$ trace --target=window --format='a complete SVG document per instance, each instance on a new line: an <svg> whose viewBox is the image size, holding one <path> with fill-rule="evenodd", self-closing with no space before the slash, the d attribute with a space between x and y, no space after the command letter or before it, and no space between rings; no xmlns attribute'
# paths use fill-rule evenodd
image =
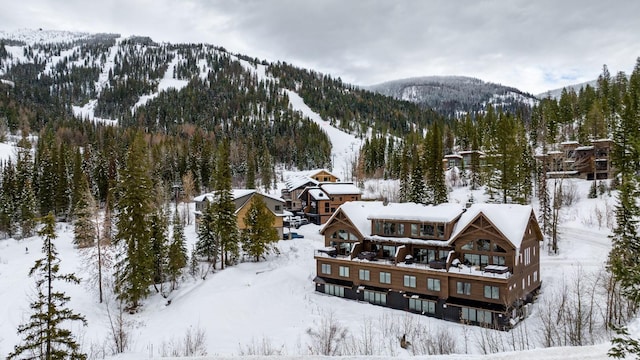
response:
<svg viewBox="0 0 640 360"><path fill-rule="evenodd" d="M399 223L397 227L397 234L400 235L404 235L405 229L405 228L404 224L400 223Z"/></svg>
<svg viewBox="0 0 640 360"><path fill-rule="evenodd" d="M325 284L325 293L328 294L340 297L344 297L344 287L331 284Z"/></svg>
<svg viewBox="0 0 640 360"><path fill-rule="evenodd" d="M484 239L478 239L477 242L477 250L480 251L490 251L491 248L490 243L491 245L490 240Z"/></svg>
<svg viewBox="0 0 640 360"><path fill-rule="evenodd" d="M381 222L379 221L374 221L374 233L376 234L380 234L381 232Z"/></svg>
<svg viewBox="0 0 640 360"><path fill-rule="evenodd" d="M536 271L533 273L534 283L537 282L538 275L538 271Z"/></svg>
<svg viewBox="0 0 640 360"><path fill-rule="evenodd" d="M395 256L396 252L396 248L395 246L383 245L382 248L383 252L382 257L385 258L390 258Z"/></svg>
<svg viewBox="0 0 640 360"><path fill-rule="evenodd" d="M440 279L427 278L427 289L433 291L440 291Z"/></svg>
<svg viewBox="0 0 640 360"><path fill-rule="evenodd" d="M492 324L492 315L490 311L483 310L471 308L462 307L461 312L461 319L470 322L476 322L486 324Z"/></svg>
<svg viewBox="0 0 640 360"><path fill-rule="evenodd" d="M435 309L436 303L433 301L424 300L415 298L410 298L409 301L409 309L415 311L425 313L433 314L435 313Z"/></svg>
<svg viewBox="0 0 640 360"><path fill-rule="evenodd" d="M437 234L439 238L444 238L444 225L442 224L438 224L437 227Z"/></svg>
<svg viewBox="0 0 640 360"><path fill-rule="evenodd" d="M459 294L470 295L471 293L471 284L469 283L461 282L457 282L457 293Z"/></svg>
<svg viewBox="0 0 640 360"><path fill-rule="evenodd" d="M394 223L385 222L384 224L383 222L383 234L386 235L395 235L396 231L396 224Z"/></svg>
<svg viewBox="0 0 640 360"><path fill-rule="evenodd" d="M418 224L411 224L411 236L413 237L418 236Z"/></svg>
<svg viewBox="0 0 640 360"><path fill-rule="evenodd" d="M281 206L279 205L275 205L275 211L281 211Z"/></svg>
<svg viewBox="0 0 640 360"><path fill-rule="evenodd" d="M331 265L329 264L322 264L321 266L321 270L322 274L331 274Z"/></svg>
<svg viewBox="0 0 640 360"><path fill-rule="evenodd" d="M404 286L407 287L415 288L416 286L416 276L404 275Z"/></svg>
<svg viewBox="0 0 640 360"><path fill-rule="evenodd" d="M505 257L503 256L493 256L492 261L493 261L493 265L505 265Z"/></svg>
<svg viewBox="0 0 640 360"><path fill-rule="evenodd" d="M344 266L340 266L339 269L339 276L344 277L349 277L349 267Z"/></svg>
<svg viewBox="0 0 640 360"><path fill-rule="evenodd" d="M391 274L388 272L380 272L380 283L387 284L391 284Z"/></svg>
<svg viewBox="0 0 640 360"><path fill-rule="evenodd" d="M524 265L526 266L530 264L531 260L531 248L526 248L524 251Z"/></svg>
<svg viewBox="0 0 640 360"><path fill-rule="evenodd" d="M361 280L370 281L370 271L368 270L360 269L359 272L359 279Z"/></svg>
<svg viewBox="0 0 640 360"><path fill-rule="evenodd" d="M340 229L332 234L330 238L335 239L348 240L357 241L358 239L356 235L346 230L342 229Z"/></svg>
<svg viewBox="0 0 640 360"><path fill-rule="evenodd" d="M530 286L531 284L531 275L528 275L527 277L528 281L528 284L526 285Z"/></svg>
<svg viewBox="0 0 640 360"><path fill-rule="evenodd" d="M474 242L472 241L461 246L461 250L473 250L474 248Z"/></svg>
<svg viewBox="0 0 640 360"><path fill-rule="evenodd" d="M325 204L324 209L325 213L329 213L330 211L330 206L329 202L325 202L324 206Z"/></svg>
<svg viewBox="0 0 640 360"><path fill-rule="evenodd" d="M426 264L430 261L433 260L429 258L429 252L427 249L423 249L415 248L414 251L413 257L415 262L418 263L422 263Z"/></svg>
<svg viewBox="0 0 640 360"><path fill-rule="evenodd" d="M489 256L487 255L471 254L464 254L464 262L469 264L472 266L476 266L478 265L482 267L488 265L489 260Z"/></svg>
<svg viewBox="0 0 640 360"><path fill-rule="evenodd" d="M433 224L422 224L421 227L421 231L420 235L423 236L433 237L434 233L434 228Z"/></svg>
<svg viewBox="0 0 640 360"><path fill-rule="evenodd" d="M500 246L495 243L494 243L492 247L492 251L495 252L506 253L506 250Z"/></svg>
<svg viewBox="0 0 640 360"><path fill-rule="evenodd" d="M365 290L364 293L364 301L367 301L374 304L385 305L386 305L386 294L384 293L376 292Z"/></svg>
<svg viewBox="0 0 640 360"><path fill-rule="evenodd" d="M484 296L485 298L494 299L498 299L500 298L499 291L499 287L495 286L484 285Z"/></svg>

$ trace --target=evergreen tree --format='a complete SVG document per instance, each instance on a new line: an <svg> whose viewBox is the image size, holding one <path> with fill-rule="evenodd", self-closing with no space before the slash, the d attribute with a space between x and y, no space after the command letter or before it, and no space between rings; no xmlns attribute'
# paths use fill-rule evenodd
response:
<svg viewBox="0 0 640 360"><path fill-rule="evenodd" d="M177 279L181 276L183 269L187 264L188 257L185 242L184 228L178 212L175 212L173 220L173 228L172 239L168 251L167 275L171 283L171 289L174 290L177 284Z"/></svg>
<svg viewBox="0 0 640 360"><path fill-rule="evenodd" d="M251 204L244 219L246 228L242 231L242 247L246 254L254 259L257 263L260 259L272 249L272 244L278 241L278 235L277 231L274 227L275 220L275 216L267 207L260 195L257 194L252 197Z"/></svg>
<svg viewBox="0 0 640 360"><path fill-rule="evenodd" d="M216 237L219 239L221 259L221 268L238 257L239 251L239 235L237 227L237 220L235 214L236 210L231 188L231 170L229 162L229 149L228 144L225 140L220 146L217 158L215 194L215 205L214 222Z"/></svg>
<svg viewBox="0 0 640 360"><path fill-rule="evenodd" d="M402 150L400 170L400 177L399 202L405 202L409 201L409 196L411 187L410 174L409 165L410 167L410 161L408 153L406 142L403 146Z"/></svg>
<svg viewBox="0 0 640 360"><path fill-rule="evenodd" d="M148 295L150 286L153 282L153 257L151 241L151 224L150 217L154 195L150 172L149 162L146 151L146 146L142 133L137 133L134 138L127 155L125 166L122 170L119 185L120 198L116 205L117 211L117 225L116 243L124 248L124 253L118 254L116 269L116 277L115 290L120 300L127 304L128 309L132 311L138 307L142 299Z"/></svg>
<svg viewBox="0 0 640 360"><path fill-rule="evenodd" d="M96 240L96 223L95 225L94 220L96 209L96 203L90 191L87 180L84 177L80 184L81 188L79 201L75 206L76 219L74 223L74 244L81 248L93 246Z"/></svg>
<svg viewBox="0 0 640 360"><path fill-rule="evenodd" d="M427 135L425 145L425 158L427 166L426 177L426 203L435 205L447 202L448 197L448 193L445 181L445 175L442 160L444 156L443 145L443 141L441 129L438 123L433 123Z"/></svg>
<svg viewBox="0 0 640 360"><path fill-rule="evenodd" d="M33 182L34 176L32 155L31 154L31 145L24 133L22 138L18 144L18 154L16 164L16 198L14 202L18 207L16 214L17 221L20 225L22 237L28 237L32 235L36 224L37 210L37 204Z"/></svg>
<svg viewBox="0 0 640 360"><path fill-rule="evenodd" d="M194 252L198 256L206 258L206 261L212 264L213 268L215 269L220 250L220 243L217 234L215 224L215 209L213 204L207 203L201 214L199 221L197 234L198 238Z"/></svg>
<svg viewBox="0 0 640 360"><path fill-rule="evenodd" d="M151 232L150 236L151 244L151 252L153 260L153 279L154 285L160 283L164 282L166 269L168 261L168 240L167 236L168 226L164 209L160 206L155 209L150 218ZM160 291L156 286L156 291Z"/></svg>
<svg viewBox="0 0 640 360"><path fill-rule="evenodd" d="M640 59L639 57L633 72L630 78L627 92L624 98L624 108L614 131L614 140L615 144L612 159L621 179L618 195L618 203L616 207L616 226L611 237L612 241L612 246L609 256L608 267L612 274L614 279L620 286L624 295L635 305L640 304L640 289L637 284L640 280L640 260L637 255L640 251L640 207L637 200L640 195L640 185L638 175L640 170ZM640 354L637 340L629 337L626 328L617 329L617 335L613 340L614 347L609 352L610 356L621 358L627 353L633 353L637 358Z"/></svg>
<svg viewBox="0 0 640 360"><path fill-rule="evenodd" d="M411 175L411 181L410 183L411 189L408 200L411 202L420 203L425 203L426 199L426 188L424 180L424 176L422 164L422 161L419 156L415 156L413 161L413 165Z"/></svg>
<svg viewBox="0 0 640 360"><path fill-rule="evenodd" d="M14 202L15 196L16 181L15 174L15 168L10 160L3 164L2 181L0 185L0 231L12 238L16 230L16 225L14 220L16 216L16 203Z"/></svg>
<svg viewBox="0 0 640 360"><path fill-rule="evenodd" d="M18 334L23 336L22 344L15 346L13 353L9 354L8 359L87 359L86 354L81 353L79 344L75 340L73 334L66 326L68 322L79 321L86 325L86 319L65 306L70 299L65 293L55 290L54 284L60 281L77 284L81 281L73 274L58 274L60 261L53 241L56 237L55 230L55 221L53 215L49 215L43 218L43 227L37 234L43 238L42 252L46 255L37 261L28 274L36 277L36 299L29 305L33 312L29 322L18 327Z"/></svg>

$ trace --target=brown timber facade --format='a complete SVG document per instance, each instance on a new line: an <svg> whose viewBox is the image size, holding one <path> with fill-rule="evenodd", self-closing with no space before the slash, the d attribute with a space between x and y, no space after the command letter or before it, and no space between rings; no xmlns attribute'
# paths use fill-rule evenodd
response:
<svg viewBox="0 0 640 360"><path fill-rule="evenodd" d="M526 315L526 304L531 302L540 287L539 252L540 230L530 207L515 205L474 205L467 209L448 204L432 207L413 204L385 204L374 202L356 202L343 205L322 229L326 248L318 251L315 257L317 265L316 291L328 294L422 314L452 321L461 322L505 330L510 328Z"/></svg>

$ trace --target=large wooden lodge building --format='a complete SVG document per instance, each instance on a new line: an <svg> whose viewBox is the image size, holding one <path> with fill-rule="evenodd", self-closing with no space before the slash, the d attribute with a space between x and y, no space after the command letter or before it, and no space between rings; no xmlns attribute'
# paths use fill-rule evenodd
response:
<svg viewBox="0 0 640 360"><path fill-rule="evenodd" d="M316 251L317 275L314 280L318 292L422 314L443 319L505 330L511 328L522 318L527 315L528 303L532 302L540 287L539 246L542 235L531 206L509 204L473 204L468 209L456 204L444 204L432 206L410 203L391 203L354 201L343 204L321 229L327 247Z"/></svg>

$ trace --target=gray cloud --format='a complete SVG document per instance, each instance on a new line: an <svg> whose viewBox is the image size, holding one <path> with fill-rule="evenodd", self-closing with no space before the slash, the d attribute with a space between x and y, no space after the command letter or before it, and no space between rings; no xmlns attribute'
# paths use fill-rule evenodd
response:
<svg viewBox="0 0 640 360"><path fill-rule="evenodd" d="M212 1L132 0L113 0L97 2L78 0L35 0L26 5L14 2L5 6L0 16L0 23L7 30L20 27L38 27L70 30L119 32L125 34L148 35L159 41L186 42L205 42L223 46L232 51L270 60L282 60L337 76L356 84L370 84L403 77L431 75L466 75L517 87L533 93L595 78L606 63L612 71L630 71L640 53L640 22L636 19L640 10L640 2L617 0L606 2L589 0L551 1L511 0L507 1L385 0L355 1L333 0L312 1L286 0L263 1L217 0Z"/></svg>

